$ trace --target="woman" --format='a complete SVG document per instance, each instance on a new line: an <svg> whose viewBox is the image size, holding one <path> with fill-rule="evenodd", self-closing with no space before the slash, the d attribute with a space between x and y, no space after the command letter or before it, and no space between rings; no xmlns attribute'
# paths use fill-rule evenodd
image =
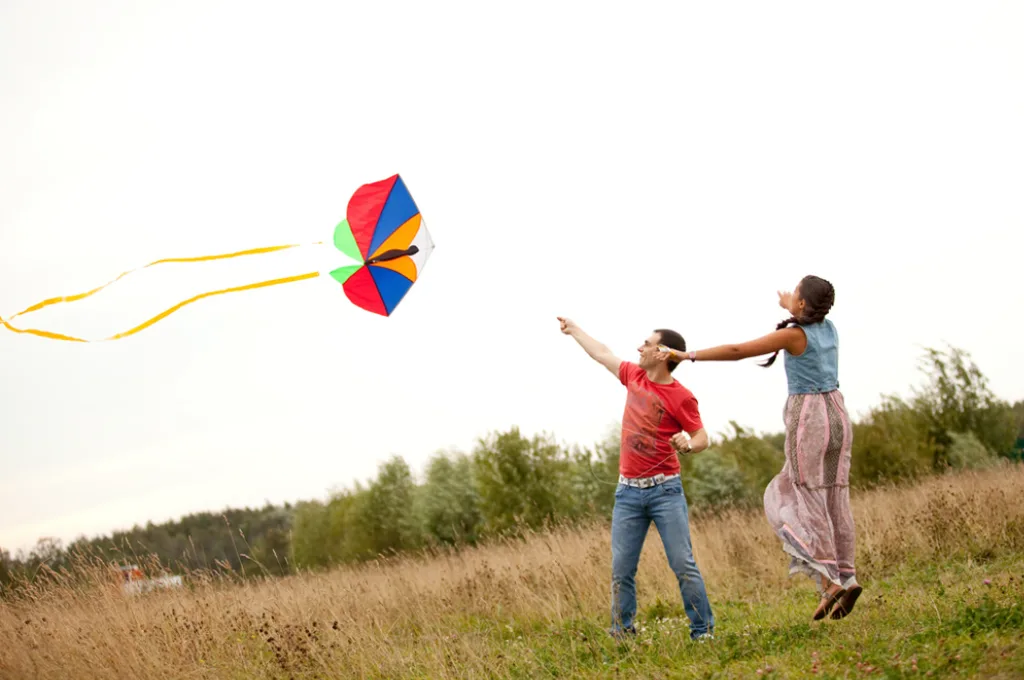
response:
<svg viewBox="0 0 1024 680"><path fill-rule="evenodd" d="M785 465L764 491L764 507L769 522L782 541L783 548L791 557L790 574L804 573L821 583L820 601L812 617L818 621L830 613L837 620L850 613L862 591L854 570L855 530L849 499L849 475L852 441L852 430L838 382L838 339L835 325L826 318L834 302L834 289L830 282L815 276L805 276L792 294L779 292L779 304L791 314L772 334L739 345L724 345L683 354L663 347L671 354L693 361L732 361L773 353L762 366L771 367L779 351L783 351L789 392L785 407Z"/></svg>

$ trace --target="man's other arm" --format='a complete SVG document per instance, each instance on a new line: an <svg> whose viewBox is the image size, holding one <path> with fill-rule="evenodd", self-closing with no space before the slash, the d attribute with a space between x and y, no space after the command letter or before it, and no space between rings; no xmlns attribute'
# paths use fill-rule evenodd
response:
<svg viewBox="0 0 1024 680"><path fill-rule="evenodd" d="M706 431L703 427L695 431L687 433L680 432L673 436L671 440L674 447L681 453L689 453L693 454L698 453L708 448L710 441Z"/></svg>

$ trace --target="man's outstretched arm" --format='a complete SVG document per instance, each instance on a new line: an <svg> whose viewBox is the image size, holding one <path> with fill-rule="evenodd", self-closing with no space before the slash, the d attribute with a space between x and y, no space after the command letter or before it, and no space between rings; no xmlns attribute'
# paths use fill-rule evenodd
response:
<svg viewBox="0 0 1024 680"><path fill-rule="evenodd" d="M561 325L561 330L564 334L572 336L589 356L604 366L614 375L618 378L621 361L608 347L588 335L571 320L561 317L557 317Z"/></svg>

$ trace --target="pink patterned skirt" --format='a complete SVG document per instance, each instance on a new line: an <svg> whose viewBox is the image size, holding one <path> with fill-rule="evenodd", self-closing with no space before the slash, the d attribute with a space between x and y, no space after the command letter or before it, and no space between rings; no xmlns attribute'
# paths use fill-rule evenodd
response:
<svg viewBox="0 0 1024 680"><path fill-rule="evenodd" d="M804 573L819 582L822 575L835 584L848 588L856 582L854 563L855 543L854 523L849 498L849 476L852 442L852 429L841 393L837 390L823 394L798 394L788 396L784 413L786 427L785 462L781 471L769 484L764 494L764 508L769 522L782 541L783 550L791 556L789 575Z"/></svg>

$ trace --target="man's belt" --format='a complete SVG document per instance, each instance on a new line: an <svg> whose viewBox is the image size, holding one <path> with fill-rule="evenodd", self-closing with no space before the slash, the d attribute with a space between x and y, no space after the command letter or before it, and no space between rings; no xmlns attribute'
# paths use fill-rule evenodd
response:
<svg viewBox="0 0 1024 680"><path fill-rule="evenodd" d="M619 483L639 488L649 488L663 483L666 481L679 477L679 473L670 475L660 474L652 477L640 478L629 478L619 475Z"/></svg>

